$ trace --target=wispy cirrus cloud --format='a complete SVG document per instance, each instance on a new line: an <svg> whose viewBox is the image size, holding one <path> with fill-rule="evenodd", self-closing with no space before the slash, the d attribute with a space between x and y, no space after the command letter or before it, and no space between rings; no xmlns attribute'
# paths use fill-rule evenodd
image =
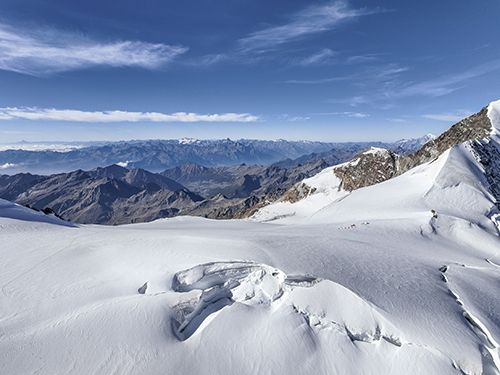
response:
<svg viewBox="0 0 500 375"><path fill-rule="evenodd" d="M424 118L438 121L449 122L456 122L461 120L466 117L470 116L472 113L472 111L458 111L455 113L447 113L429 114L425 114L421 116Z"/></svg>
<svg viewBox="0 0 500 375"><path fill-rule="evenodd" d="M143 42L139 41L123 41L103 42L78 34L49 29L29 30L0 23L0 69L37 76L65 71L83 69L97 66L120 67L139 67L149 69L155 69L167 64L189 49L185 46Z"/></svg>
<svg viewBox="0 0 500 375"><path fill-rule="evenodd" d="M348 64L357 64L368 63L380 60L380 54L367 54L365 55L354 55L347 57L346 62Z"/></svg>
<svg viewBox="0 0 500 375"><path fill-rule="evenodd" d="M340 116L354 118L366 118L370 117L370 114L361 112L344 111L342 112L324 112L316 113L313 115L330 116Z"/></svg>
<svg viewBox="0 0 500 375"><path fill-rule="evenodd" d="M0 108L0 120L27 120L50 121L84 122L95 123L128 122L255 122L259 120L258 116L247 113L196 114L198 113L178 112L170 114L157 112L136 112L115 110L113 111L87 111L68 109L42 108L29 107L9 107L5 108Z"/></svg>
<svg viewBox="0 0 500 375"><path fill-rule="evenodd" d="M356 20L360 17L387 11L380 8L353 8L347 0L331 0L320 5L312 5L288 16L284 24L269 26L250 33L237 40L237 44L233 50L223 53L208 54L197 59L193 64L200 66L209 66L220 63L230 62L244 64L252 64L277 59L289 64L306 66L333 63L338 52L325 48L305 56L296 56L294 51L289 50L286 45L295 42L300 41L312 36L333 30L345 22Z"/></svg>
<svg viewBox="0 0 500 375"><path fill-rule="evenodd" d="M359 75L358 78L363 93L349 97L345 97L329 99L328 102L339 104L347 104L352 107L356 107L360 105L369 105L381 108L386 109L393 105L398 100L416 97L424 97L433 98L445 96L468 86L474 80L500 70L500 59L496 59L461 71L453 74L442 75L431 79L418 81L412 81L404 80L401 74L409 69L405 67L401 67L397 65L389 66L378 73L373 74L371 78L365 79L363 75ZM442 121L453 121L464 117L464 113L452 114L447 113L443 114L428 114L426 118ZM325 79L324 83L328 83Z"/></svg>
<svg viewBox="0 0 500 375"><path fill-rule="evenodd" d="M261 53L273 50L287 43L302 39L302 38L323 32L329 31L337 27L343 22L356 19L363 16L381 12L381 9L370 9L364 8L356 9L351 7L348 1L338 0L327 4L311 6L300 11L292 15L287 23L280 25L267 27L256 31L244 37L239 40L239 49L243 52Z"/></svg>
<svg viewBox="0 0 500 375"><path fill-rule="evenodd" d="M366 118L370 116L369 114L360 112L352 112L346 111L344 112L339 112L335 113L335 115L344 116L354 118Z"/></svg>
<svg viewBox="0 0 500 375"><path fill-rule="evenodd" d="M500 70L500 60L494 60L481 64L458 73L438 77L434 79L418 82L406 84L403 83L384 92L384 96L389 98L398 97L424 96L433 97L438 97L446 95L463 88L467 83L469 81L495 71Z"/></svg>
<svg viewBox="0 0 500 375"><path fill-rule="evenodd" d="M353 79L356 76L352 75L348 75L346 76L328 77L324 78L314 79L292 79L284 81L282 82L285 83L291 84L308 85L318 85L335 82L345 81Z"/></svg>
<svg viewBox="0 0 500 375"><path fill-rule="evenodd" d="M387 118L386 120L390 122L399 123L407 123L408 121L407 119L403 118Z"/></svg>
<svg viewBox="0 0 500 375"><path fill-rule="evenodd" d="M337 54L336 52L328 48L325 48L317 52L308 56L302 58L296 59L296 64L306 66L314 65L318 65L330 63Z"/></svg>
<svg viewBox="0 0 500 375"><path fill-rule="evenodd" d="M303 122L308 121L312 118L309 116L301 116L286 114L287 113L280 115L280 118L286 121L291 122Z"/></svg>
<svg viewBox="0 0 500 375"><path fill-rule="evenodd" d="M203 56L195 61L195 65L208 66L220 63L226 61L231 60L231 56L228 55L223 53L218 53L220 54L210 54Z"/></svg>
<svg viewBox="0 0 500 375"><path fill-rule="evenodd" d="M352 74L314 79L291 79L282 82L284 83L310 85L317 85L343 81L351 81L354 83L364 82L363 83L376 83L393 80L402 73L406 72L410 69L407 67L392 63L369 67L354 74Z"/></svg>
<svg viewBox="0 0 500 375"><path fill-rule="evenodd" d="M358 95L356 96L337 98L328 99L326 102L334 104L346 104L350 106L351 107L356 107L362 105L367 104L371 102L369 97L365 95Z"/></svg>

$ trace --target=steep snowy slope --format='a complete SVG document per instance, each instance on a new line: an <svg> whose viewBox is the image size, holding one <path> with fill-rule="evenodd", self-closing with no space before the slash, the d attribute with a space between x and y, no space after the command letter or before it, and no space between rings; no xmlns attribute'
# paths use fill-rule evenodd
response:
<svg viewBox="0 0 500 375"><path fill-rule="evenodd" d="M218 221L187 217L160 220L150 223L112 227L88 226L71 227L34 220L38 214L0 200L0 291L0 374L170 374L499 374L500 312L500 244L495 220L498 210L491 185L497 168L497 138L494 133L489 139L460 145L394 179L347 193L338 190L338 180L328 169L307 181L306 198L293 203L301 214L274 221L294 223L290 226L240 220ZM488 113L494 125L500 129L500 103L494 103Z"/></svg>

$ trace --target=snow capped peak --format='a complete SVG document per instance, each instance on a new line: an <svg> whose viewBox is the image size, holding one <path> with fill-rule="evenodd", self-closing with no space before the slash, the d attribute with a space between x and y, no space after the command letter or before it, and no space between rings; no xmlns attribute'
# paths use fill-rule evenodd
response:
<svg viewBox="0 0 500 375"><path fill-rule="evenodd" d="M119 162L115 163L117 165L124 168L127 168L130 162L131 161L126 160L128 161L123 162Z"/></svg>
<svg viewBox="0 0 500 375"><path fill-rule="evenodd" d="M401 139L395 142L395 146L393 149L396 153L401 154L406 154L411 153L416 151L425 144L432 140L437 138L434 134L429 133L421 137L408 139Z"/></svg>
<svg viewBox="0 0 500 375"><path fill-rule="evenodd" d="M185 137L178 140L179 144L193 144L201 142L197 139L193 138L189 138Z"/></svg>
<svg viewBox="0 0 500 375"><path fill-rule="evenodd" d="M384 148L374 147L370 147L370 149L366 151L363 152L364 155L373 154L388 154L389 152L388 150Z"/></svg>

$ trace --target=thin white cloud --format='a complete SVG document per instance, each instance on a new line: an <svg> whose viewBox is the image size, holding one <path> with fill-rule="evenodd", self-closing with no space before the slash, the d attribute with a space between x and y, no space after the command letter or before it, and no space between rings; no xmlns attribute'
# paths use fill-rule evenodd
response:
<svg viewBox="0 0 500 375"><path fill-rule="evenodd" d="M315 113L315 115L330 116L341 116L355 118L365 118L370 117L370 115L366 113L358 112L345 111L343 112L327 112Z"/></svg>
<svg viewBox="0 0 500 375"><path fill-rule="evenodd" d="M294 84L315 85L324 84L342 81L353 81L353 83L370 83L389 82L395 79L403 73L409 70L409 68L405 66L401 66L398 64L391 63L377 66L370 67L354 74L342 76L320 78L318 79L292 79L284 81L284 83Z"/></svg>
<svg viewBox="0 0 500 375"><path fill-rule="evenodd" d="M222 53L218 53L220 54L208 54L196 59L191 61L190 63L191 65L202 66L209 66L217 64L223 62L229 61L233 58L230 55Z"/></svg>
<svg viewBox="0 0 500 375"><path fill-rule="evenodd" d="M183 46L169 45L158 43L150 43L138 41L125 41L101 42L78 34L44 29L36 30L29 30L16 28L0 23L0 69L31 75L43 75L65 71L83 69L96 66L123 67L139 67L149 69L158 68L170 62L178 56L186 52L188 48Z"/></svg>
<svg viewBox="0 0 500 375"><path fill-rule="evenodd" d="M380 54L368 54L366 55L355 55L347 57L346 62L348 64L359 64L377 61L380 60Z"/></svg>
<svg viewBox="0 0 500 375"><path fill-rule="evenodd" d="M347 1L339 0L323 5L317 5L309 7L293 15L288 23L281 25L268 27L254 32L239 40L239 44L241 51L248 52L260 53L272 50L284 44L301 39L305 37L334 29L342 22L355 19L363 16L379 12L381 10L370 10L365 8L357 9L352 9Z"/></svg>
<svg viewBox="0 0 500 375"><path fill-rule="evenodd" d="M437 97L449 94L463 87L467 81L487 74L495 71L500 70L500 60L495 60L481 64L469 69L463 71L459 73L421 82L409 84L405 86L385 92L385 96L392 98L393 97L401 97L422 96Z"/></svg>
<svg viewBox="0 0 500 375"><path fill-rule="evenodd" d="M280 117L285 120L291 122L301 122L308 121L312 118L309 116L295 116L287 114L282 114Z"/></svg>
<svg viewBox="0 0 500 375"><path fill-rule="evenodd" d="M16 167L16 164L10 163L6 163L4 164L0 164L0 170L10 169L11 168Z"/></svg>
<svg viewBox="0 0 500 375"><path fill-rule="evenodd" d="M359 95L357 96L348 97L329 99L327 101L328 103L339 104L346 104L350 106L351 107L355 107L366 104L370 103L370 99L367 97L363 95Z"/></svg>
<svg viewBox="0 0 500 375"><path fill-rule="evenodd" d="M340 112L342 113L338 113L338 115L343 115L348 117L357 118L366 118L370 116L370 115L366 113L356 112Z"/></svg>
<svg viewBox="0 0 500 375"><path fill-rule="evenodd" d="M372 72L374 77L374 81L386 80L390 80L403 73L411 69L405 66L401 66L397 64L392 63L387 65L380 68L376 68L368 71L368 73Z"/></svg>
<svg viewBox="0 0 500 375"><path fill-rule="evenodd" d="M155 112L135 112L115 110L113 111L86 111L67 109L41 108L30 107L9 107L5 108L0 108L0 120L14 120L18 119L25 120L52 121L83 122L101 123L120 122L254 122L260 119L256 116L246 113L199 114L195 113L179 112L170 114Z"/></svg>
<svg viewBox="0 0 500 375"><path fill-rule="evenodd" d="M391 122L400 123L407 123L408 121L407 119L399 118L387 118L386 120Z"/></svg>
<svg viewBox="0 0 500 375"><path fill-rule="evenodd" d="M360 86L363 91L363 94L345 98L346 97L329 99L328 102L339 104L347 104L353 107L366 104L383 109L387 109L394 105L397 100L415 97L439 97L447 95L468 86L470 82L474 80L500 70L500 59L496 59L473 67L454 74L444 75L432 79L416 82L411 82L405 81L400 78L401 73L406 72L408 68L396 65L390 66L376 74L373 74L373 80L365 79L365 85ZM453 121L457 118L457 114L430 114L434 120L445 121ZM461 113L459 119L464 117Z"/></svg>
<svg viewBox="0 0 500 375"><path fill-rule="evenodd" d="M316 79L292 79L284 81L282 82L285 83L291 84L312 85L317 85L335 82L345 81L353 79L356 76L352 75L347 75L349 76L344 76L332 77Z"/></svg>
<svg viewBox="0 0 500 375"><path fill-rule="evenodd" d="M305 66L326 64L332 62L332 58L337 55L337 53L329 48L327 48L320 50L320 51L309 56L303 58L297 59L297 64Z"/></svg>
<svg viewBox="0 0 500 375"><path fill-rule="evenodd" d="M438 121L449 122L457 122L461 120L466 117L470 116L473 113L469 111L460 111L456 113L452 113L430 114L426 114L421 116L424 118Z"/></svg>

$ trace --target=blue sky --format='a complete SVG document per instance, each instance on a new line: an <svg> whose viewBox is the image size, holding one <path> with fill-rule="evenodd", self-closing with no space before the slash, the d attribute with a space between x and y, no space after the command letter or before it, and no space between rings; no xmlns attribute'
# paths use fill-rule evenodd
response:
<svg viewBox="0 0 500 375"><path fill-rule="evenodd" d="M163 0L128 1L1 0L0 5L0 142L54 140L59 141L140 139L193 137L202 138L220 138L303 139L337 141L356 140L390 140L443 131L455 121L499 98L500 76L500 0L343 1L237 0L168 2Z"/></svg>

